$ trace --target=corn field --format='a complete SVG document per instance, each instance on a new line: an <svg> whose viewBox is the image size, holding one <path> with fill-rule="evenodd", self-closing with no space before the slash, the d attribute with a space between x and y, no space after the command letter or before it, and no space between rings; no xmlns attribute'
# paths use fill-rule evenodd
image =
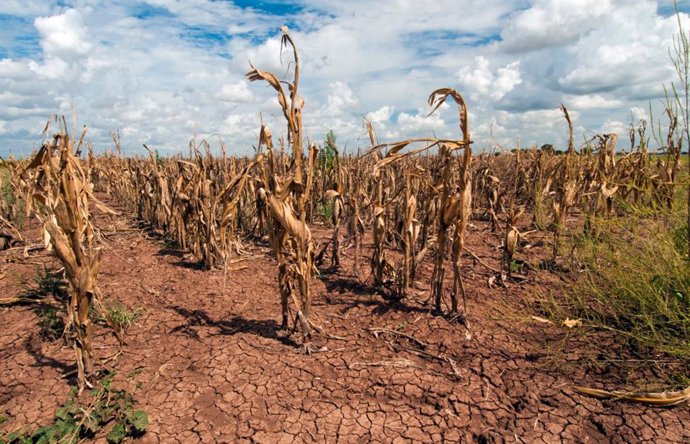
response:
<svg viewBox="0 0 690 444"><path fill-rule="evenodd" d="M431 114L447 101L454 103L458 111L457 139L418 138L381 143L371 122L363 121L370 143L355 153L342 154L337 146L331 166L317 163L320 147L315 144L304 146L302 113L305 104L299 93L300 60L293 40L284 28L282 45L292 51L291 78L283 82L274 74L251 65L247 80L267 83L275 92L285 120L285 128L271 128L257 121L257 148L254 157L215 155L208 141L191 141L187 156L158 157L155 148L144 145L141 156L123 157L119 138L113 135L113 147L98 155L85 141L86 129L75 141L75 129L69 134L64 119L55 119L60 129L31 159L3 161L15 198L0 201L0 246L7 249L23 241L16 222L21 218L38 220L44 232L45 245L60 260L69 289L67 337L74 352L81 387L90 387L96 368L89 310L109 296L101 294L98 284L99 263L105 251L91 212L116 214L97 197L103 196L189 253L206 270L224 270L233 260L244 257L248 244L267 243L271 248L279 294L267 295L266 304L281 302L281 330L301 333L301 348L304 353L319 351L313 340L326 333L315 320L312 281L325 270L348 272L362 285L384 295L392 302L406 301L421 283L432 288L426 303L435 314L464 324L469 337L476 322L468 311L467 300L475 298L463 281L474 267L490 270L494 285L508 285L521 279L512 271L516 258L530 255L520 247L534 233L548 233L554 266L572 253L567 249L574 234L597 235L598 221L624 217L632 208L673 209L678 188L682 186L681 153L683 142L673 111L667 110L669 123L662 156L649 152L646 121L630 128L628 148L613 134L598 135L579 148L573 143L573 129L566 106L561 106L570 141L563 153L534 148L490 154L473 150L468 106L460 92L444 87L431 92L428 102ZM491 268L466 246L466 236L478 220L486 221L505 240L496 255L501 268ZM315 228L331 230L327 240L318 243L312 233ZM419 282L424 263L433 269L430 282ZM343 271L343 252L352 256L352 269ZM285 134L275 143L273 133ZM328 207L328 216L317 211ZM519 230L528 223L529 233Z"/></svg>

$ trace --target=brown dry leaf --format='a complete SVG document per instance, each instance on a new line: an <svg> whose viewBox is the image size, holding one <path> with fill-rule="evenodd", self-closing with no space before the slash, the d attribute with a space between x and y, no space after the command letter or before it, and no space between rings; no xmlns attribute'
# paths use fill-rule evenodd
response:
<svg viewBox="0 0 690 444"><path fill-rule="evenodd" d="M335 190L327 190L325 193L325 197L330 199L333 198L340 197L340 193L339 193Z"/></svg>
<svg viewBox="0 0 690 444"><path fill-rule="evenodd" d="M567 109L561 102L560 107L560 109L563 113L568 125L569 130L569 134L568 151L569 153L573 151L574 151L573 130L573 128L572 123Z"/></svg>
<svg viewBox="0 0 690 444"><path fill-rule="evenodd" d="M371 147L376 145L375 140L376 140L375 135L374 129L372 124L371 121L365 118L364 121L364 125L366 126L370 140Z"/></svg>
<svg viewBox="0 0 690 444"><path fill-rule="evenodd" d="M660 392L654 393L634 392L609 391L578 386L574 386L573 390L578 393L600 399L611 398L648 405L660 407L664 407L676 405L690 400L690 386L682 391L668 392Z"/></svg>
<svg viewBox="0 0 690 444"><path fill-rule="evenodd" d="M311 234L309 228L297 216L288 204L278 199L272 195L268 195L268 205L276 219L280 222L284 229L293 237L299 240L302 245L305 245L311 238Z"/></svg>
<svg viewBox="0 0 690 444"><path fill-rule="evenodd" d="M541 323L554 325L553 321L550 320L542 317L536 316L532 315L534 316L531 316L531 319Z"/></svg>
<svg viewBox="0 0 690 444"><path fill-rule="evenodd" d="M519 240L519 233L517 229L513 226L506 234L505 242L505 246L509 253L512 258Z"/></svg>
<svg viewBox="0 0 690 444"><path fill-rule="evenodd" d="M562 325L568 328L571 328L578 327L582 326L582 320L580 319L575 319L565 318L567 319L562 322Z"/></svg>
<svg viewBox="0 0 690 444"><path fill-rule="evenodd" d="M457 91L451 88L440 88L431 93L428 99L428 104L433 108L428 115L433 114L446 100L449 96L452 97L458 106L460 126L461 132L463 136L463 145L468 146L470 142L470 138L468 126L468 118L467 107L463 98Z"/></svg>

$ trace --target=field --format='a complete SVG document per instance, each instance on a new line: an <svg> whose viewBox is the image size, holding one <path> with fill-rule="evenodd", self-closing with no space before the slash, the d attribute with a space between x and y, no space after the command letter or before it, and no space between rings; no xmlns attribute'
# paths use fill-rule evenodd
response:
<svg viewBox="0 0 690 444"><path fill-rule="evenodd" d="M286 84L255 67L246 76L274 87L286 120L286 137L274 140L270 129L260 122L255 156L243 158L213 154L208 142L192 140L188 156L163 157L144 144L148 157L124 157L118 137L99 155L60 118L52 122L54 135L32 158L3 161L0 270L0 441L5 442L320 442L581 442L687 442L690 392L690 273L688 233L688 166L682 159L682 138L671 123L663 154L649 153L642 123L637 129L639 142L622 152L614 134L600 135L576 149L568 110L561 108L570 129L569 145L559 152L548 146L490 154L473 152L466 104L458 91L444 87L428 97L432 113L447 101L458 108L459 134L456 140L421 138L381 143L369 121L370 145L344 156L331 138L322 145L303 146L297 50L293 78ZM287 31L282 44L294 49Z"/></svg>
<svg viewBox="0 0 690 444"><path fill-rule="evenodd" d="M425 303L428 291L409 301L391 303L346 272L335 273L315 282L315 315L329 334L343 339L319 339L328 350L308 357L296 352L294 340L278 336L280 312L274 262L265 246L252 246L240 270L228 272L225 295L223 271L203 271L151 231L141 229L129 218L102 221L104 229L112 232L110 249L101 268L99 284L109 300L117 300L141 313L127 332L127 344L108 367L117 371L116 381L134 392L141 408L148 412L150 425L141 442L233 441L242 438L263 442L302 440L390 441L396 436L422 441L495 439L515 435L527 441L541 437L547 441L570 440L686 440L687 408L659 409L616 401L598 401L572 392L572 384L635 388L660 379L652 370L638 372L639 363L608 334L588 326L574 329L534 321L535 295L561 280L548 271L530 273L528 282L492 290L485 284L489 274L479 268L467 276L468 310L473 327L471 340L466 338L464 325L434 315ZM70 380L61 375L75 370L60 341L43 340L40 328L41 308L32 305L3 309L2 402L7 420L2 429L49 424L55 409L68 398ZM491 266L498 267L495 250L502 240L483 222L468 237L468 246ZM21 280L35 276L37 264L8 263L2 286L4 295L21 291ZM98 353L104 361L119 353L117 343L104 327L95 332ZM56 267L56 261L46 254L32 254L31 261ZM431 271L427 265L422 281L428 280ZM424 347L401 334L421 339Z"/></svg>

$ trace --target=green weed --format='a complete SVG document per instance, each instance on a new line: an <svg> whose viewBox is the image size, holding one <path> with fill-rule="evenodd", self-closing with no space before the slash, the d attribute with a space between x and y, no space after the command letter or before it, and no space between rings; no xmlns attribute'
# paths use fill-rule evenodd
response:
<svg viewBox="0 0 690 444"><path fill-rule="evenodd" d="M41 336L49 340L56 340L61 337L65 329L65 325L63 317L59 315L59 310L50 306L40 307L37 313L39 317L39 325Z"/></svg>
<svg viewBox="0 0 690 444"><path fill-rule="evenodd" d="M105 309L110 320L115 328L124 333L130 326L134 324L141 314L142 310L140 309L130 309L120 302L116 301L105 304ZM106 318L102 313L98 320L104 322L105 322Z"/></svg>
<svg viewBox="0 0 690 444"><path fill-rule="evenodd" d="M102 435L110 424L114 424L104 438L110 444L122 443L126 438L144 435L148 426L148 414L144 411L135 409L133 396L125 390L116 389L112 385L113 374L101 380L100 388L91 390L88 403L81 403L75 386L71 391L69 399L61 406L56 409L53 423L39 428L33 431L20 430L0 435L0 442L9 444L48 443L67 443L71 444L94 438L98 434Z"/></svg>
<svg viewBox="0 0 690 444"><path fill-rule="evenodd" d="M35 296L40 297L52 296L61 301L67 301L68 297L67 288L60 272L44 266L41 268L36 267L36 273L34 280L35 288L29 289L28 292Z"/></svg>
<svg viewBox="0 0 690 444"><path fill-rule="evenodd" d="M322 203L317 203L315 210L316 214L319 215L327 226L332 226L332 221L334 206L332 202L324 202Z"/></svg>
<svg viewBox="0 0 690 444"><path fill-rule="evenodd" d="M575 241L573 262L581 271L572 285L563 289L563 298L551 299L553 313L560 317L582 318L589 325L613 331L635 345L683 359L690 358L690 264L679 244L679 234L684 228L680 215L664 213L652 218L647 215L632 214L623 218L605 221L596 221L596 236L579 236Z"/></svg>

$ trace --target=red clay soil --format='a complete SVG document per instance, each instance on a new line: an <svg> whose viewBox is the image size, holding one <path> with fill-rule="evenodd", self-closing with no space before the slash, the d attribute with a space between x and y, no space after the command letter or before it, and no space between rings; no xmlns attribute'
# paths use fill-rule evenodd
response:
<svg viewBox="0 0 690 444"><path fill-rule="evenodd" d="M126 334L127 343L119 356L116 341L103 325L96 328L96 355L134 395L149 417L149 430L139 441L147 443L238 442L502 442L689 442L690 434L687 404L663 410L617 401L601 401L573 393L572 384L618 389L662 375L615 367L616 346L599 332L544 324L534 320L536 295L564 284L549 271L530 271L524 283L510 283L507 288L488 288L487 281L491 273L468 257L466 275L471 338L462 323L432 314L428 304L431 262L424 263L415 296L394 304L350 274L353 249L344 249L344 270L315 280L314 320L325 330L315 341L327 350L308 356L298 353L299 334L284 338L279 333L280 306L275 263L266 247L246 242L247 255L227 272L199 270L183 252L169 247L152 233L136 228L134 221L124 218L98 220L108 239L98 283L107 300L116 300L142 313ZM49 424L56 407L66 400L73 380L63 376L74 369L72 352L60 342L41 338L36 305L0 307L0 414L8 419L0 425L0 432ZM48 252L36 251L25 257L16 250L0 254L0 297L19 295L35 275L38 264L58 265ZM498 268L500 238L480 226L469 233L468 245L485 263ZM321 240L331 235L327 229L317 229L316 236ZM533 259L539 252L530 250L521 257ZM29 231L37 242L39 232Z"/></svg>

